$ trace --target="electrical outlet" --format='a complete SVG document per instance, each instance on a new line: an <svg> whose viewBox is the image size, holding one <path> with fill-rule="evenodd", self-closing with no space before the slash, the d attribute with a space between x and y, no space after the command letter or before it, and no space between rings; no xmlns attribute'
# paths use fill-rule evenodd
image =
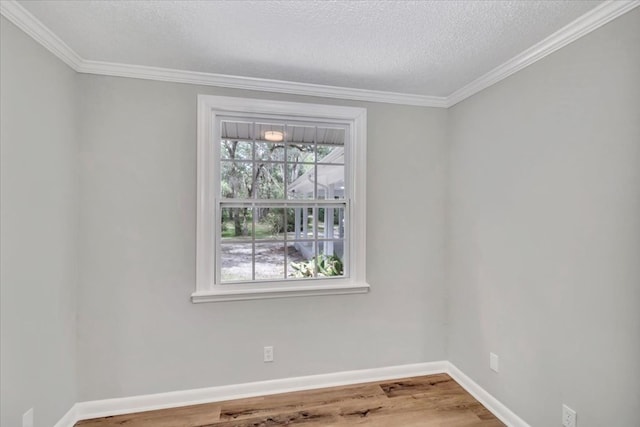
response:
<svg viewBox="0 0 640 427"><path fill-rule="evenodd" d="M576 412L567 406L563 404L562 409L562 426L565 427L575 427L577 426L576 421L577 423L577 416Z"/></svg>
<svg viewBox="0 0 640 427"><path fill-rule="evenodd" d="M497 355L493 353L490 353L490 369L496 372L499 372L499 359Z"/></svg>
<svg viewBox="0 0 640 427"><path fill-rule="evenodd" d="M22 427L33 427L34 425L34 408L32 408L23 414L22 421Z"/></svg>
<svg viewBox="0 0 640 427"><path fill-rule="evenodd" d="M264 362L273 362L274 358L274 350L273 346L265 346L263 356L264 354Z"/></svg>

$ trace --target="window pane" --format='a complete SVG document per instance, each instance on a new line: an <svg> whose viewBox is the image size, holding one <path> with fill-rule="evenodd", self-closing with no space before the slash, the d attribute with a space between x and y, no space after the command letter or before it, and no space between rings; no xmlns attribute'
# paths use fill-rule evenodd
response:
<svg viewBox="0 0 640 427"><path fill-rule="evenodd" d="M313 199L316 187L315 183L317 179L317 199L343 199L345 194L344 173L344 166L340 165L321 165L317 166L317 177L313 166L309 165L289 165L287 169L288 191L288 199ZM297 166L296 170L291 166Z"/></svg>
<svg viewBox="0 0 640 427"><path fill-rule="evenodd" d="M327 128L319 127L317 131L317 144L316 148L317 154L317 159L318 163L327 163L344 164L344 151L345 129Z"/></svg>
<svg viewBox="0 0 640 427"><path fill-rule="evenodd" d="M325 239L344 238L344 208L335 207L327 208L317 208L318 215L317 218L317 237L321 239Z"/></svg>
<svg viewBox="0 0 640 427"><path fill-rule="evenodd" d="M280 124L270 123L256 123L256 141L262 142L279 143L283 143L285 139L285 129L284 125Z"/></svg>
<svg viewBox="0 0 640 427"><path fill-rule="evenodd" d="M317 199L339 199L344 198L344 166L340 165L317 165L317 176L318 190Z"/></svg>
<svg viewBox="0 0 640 427"><path fill-rule="evenodd" d="M344 248L344 243L341 239L334 241L326 241L318 242L317 273L319 277L324 277L343 276L344 274L343 258Z"/></svg>
<svg viewBox="0 0 640 427"><path fill-rule="evenodd" d="M290 241L287 246L287 278L304 278L300 271L303 266L299 264L307 260L303 255L301 247L305 244L312 253L313 246L313 242L298 242L294 243Z"/></svg>
<svg viewBox="0 0 640 427"><path fill-rule="evenodd" d="M315 256L315 242L294 242L289 248L289 253L292 254L289 260L287 269L288 273L288 277L297 279L304 278L311 278L315 277L315 264L314 260Z"/></svg>
<svg viewBox="0 0 640 427"><path fill-rule="evenodd" d="M240 207L236 208L221 208L221 237L223 242L226 240L251 240L253 231L253 218L252 220L253 208Z"/></svg>
<svg viewBox="0 0 640 427"><path fill-rule="evenodd" d="M315 184L315 168L313 165L303 164L289 164L287 167L287 188L288 190L287 199L314 199Z"/></svg>
<svg viewBox="0 0 640 427"><path fill-rule="evenodd" d="M229 161L222 161L221 170L221 196L224 198L249 198L249 190L253 183L253 164L249 162Z"/></svg>
<svg viewBox="0 0 640 427"><path fill-rule="evenodd" d="M315 137L315 126L291 125L287 125L287 141L291 143L302 144L313 144Z"/></svg>
<svg viewBox="0 0 640 427"><path fill-rule="evenodd" d="M274 142L256 142L256 159L259 160L284 161L284 155L285 147L283 142L278 143Z"/></svg>
<svg viewBox="0 0 640 427"><path fill-rule="evenodd" d="M319 144L334 146L344 146L345 140L345 128L336 128L318 127L317 130L316 142Z"/></svg>
<svg viewBox="0 0 640 427"><path fill-rule="evenodd" d="M252 280L252 268L253 251L251 243L237 243L233 244L221 244L221 276L222 282L236 281L241 280Z"/></svg>
<svg viewBox="0 0 640 427"><path fill-rule="evenodd" d="M257 177L255 184L257 187L257 197L260 199L284 199L284 178L283 174L285 168L284 164L270 163L256 163Z"/></svg>
<svg viewBox="0 0 640 427"><path fill-rule="evenodd" d="M255 280L274 279L284 279L284 252L285 248L284 243L278 243L257 243L255 246Z"/></svg>
<svg viewBox="0 0 640 427"><path fill-rule="evenodd" d="M289 142L287 145L287 161L293 163L300 163L304 162L313 163L315 160L315 147L313 143L302 143Z"/></svg>
<svg viewBox="0 0 640 427"><path fill-rule="evenodd" d="M220 136L222 140L249 140L249 141L253 139L253 123L251 122L233 121L225 120L221 122L221 134Z"/></svg>
<svg viewBox="0 0 640 427"><path fill-rule="evenodd" d="M285 229L285 209L281 208L265 207L259 207L255 209L257 213L256 222L256 239L276 239L280 240L284 239Z"/></svg>
<svg viewBox="0 0 640 427"><path fill-rule="evenodd" d="M316 148L317 153L318 163L344 164L344 151L343 147L330 146L326 145L318 145Z"/></svg>
<svg viewBox="0 0 640 427"><path fill-rule="evenodd" d="M252 160L253 156L252 149L253 143L249 141L242 141L226 140L222 139L220 147L221 147L220 158L224 160Z"/></svg>
<svg viewBox="0 0 640 427"><path fill-rule="evenodd" d="M288 209L288 217L287 219L289 232L288 237L289 240L313 239L314 233L313 234L314 226L313 215L314 209L313 207L303 206Z"/></svg>

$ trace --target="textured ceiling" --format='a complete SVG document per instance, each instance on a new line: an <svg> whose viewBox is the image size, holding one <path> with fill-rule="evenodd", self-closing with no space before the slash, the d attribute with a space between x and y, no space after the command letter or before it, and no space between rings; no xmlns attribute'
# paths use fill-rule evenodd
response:
<svg viewBox="0 0 640 427"><path fill-rule="evenodd" d="M55 33L84 59L288 81L436 96L446 96L533 45L598 5L601 1L248 1L58 1L22 1L18 2Z"/></svg>

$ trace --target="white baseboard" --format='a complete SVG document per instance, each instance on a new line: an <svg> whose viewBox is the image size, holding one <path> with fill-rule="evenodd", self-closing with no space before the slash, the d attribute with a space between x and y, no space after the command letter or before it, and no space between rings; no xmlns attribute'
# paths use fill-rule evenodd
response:
<svg viewBox="0 0 640 427"><path fill-rule="evenodd" d="M159 409L266 395L321 388L400 378L411 376L426 375L446 372L447 366L447 361L432 362L368 369L290 378L262 381L242 384L221 386L156 394L83 402L76 404L77 415L81 419L86 419Z"/></svg>
<svg viewBox="0 0 640 427"><path fill-rule="evenodd" d="M73 427L78 420L87 419L160 409L282 393L354 384L441 373L447 373L498 418L510 427L531 427L448 361L431 362L333 373L246 383L163 393L83 402L76 403L54 427Z"/></svg>
<svg viewBox="0 0 640 427"><path fill-rule="evenodd" d="M530 427L528 424L503 404L451 363L447 361L447 373L460 385L499 419L509 427Z"/></svg>

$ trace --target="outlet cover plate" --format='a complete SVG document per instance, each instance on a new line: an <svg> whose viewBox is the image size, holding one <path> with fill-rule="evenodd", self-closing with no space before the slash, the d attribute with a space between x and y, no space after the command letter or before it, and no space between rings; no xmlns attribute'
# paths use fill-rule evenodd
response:
<svg viewBox="0 0 640 427"><path fill-rule="evenodd" d="M577 427L577 416L576 412L567 406L563 404L562 409L562 426L565 427Z"/></svg>
<svg viewBox="0 0 640 427"><path fill-rule="evenodd" d="M274 358L274 350L273 346L265 346L263 356L264 354L264 362L273 362Z"/></svg>
<svg viewBox="0 0 640 427"><path fill-rule="evenodd" d="M499 372L499 359L497 355L493 353L490 353L490 369L496 372Z"/></svg>
<svg viewBox="0 0 640 427"><path fill-rule="evenodd" d="M34 408L32 408L23 414L22 419L22 427L33 427L34 425Z"/></svg>

